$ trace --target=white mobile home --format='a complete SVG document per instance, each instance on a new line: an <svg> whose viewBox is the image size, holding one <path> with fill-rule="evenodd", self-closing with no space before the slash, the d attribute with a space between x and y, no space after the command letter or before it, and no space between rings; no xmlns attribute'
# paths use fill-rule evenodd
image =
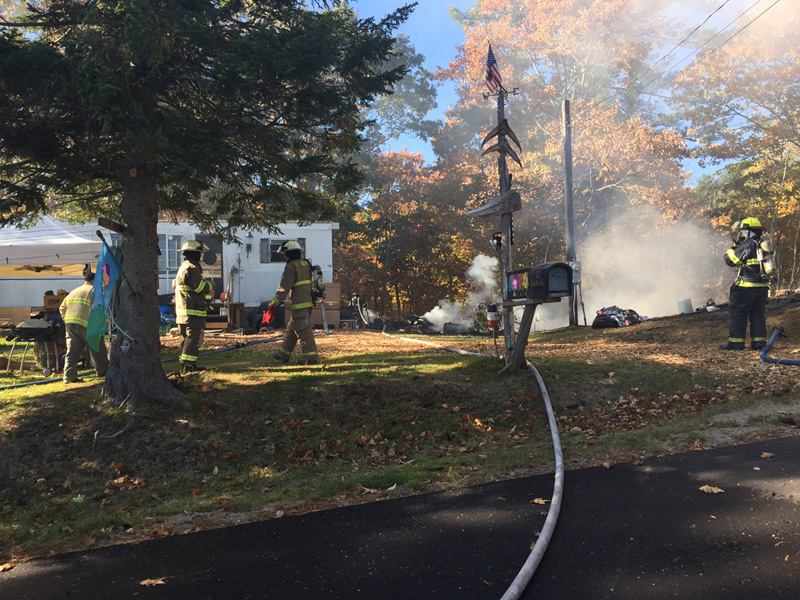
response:
<svg viewBox="0 0 800 600"><path fill-rule="evenodd" d="M274 235L258 230L243 230L238 233L240 244L224 243L200 232L197 227L188 223L163 223L158 224L159 245L161 252L159 259L159 294L173 294L172 282L182 261L180 248L184 241L195 239L203 241L215 253L215 259L208 255L203 258L214 263L204 265L205 275L214 279L216 292L229 291L232 302L240 302L247 306L254 306L273 297L285 264L282 256L277 254L277 249L284 240L295 239L305 250L305 256L322 267L326 281L332 281L333 269L332 250L334 233L338 228L338 223L324 222L301 226L296 223L281 224L281 234ZM121 243L121 236L96 225L72 226L46 216L39 224L29 229L0 228L0 307L42 306L44 293L61 289L69 291L81 284L83 265L89 263L94 269L102 244L95 231L101 231L111 247Z"/></svg>
<svg viewBox="0 0 800 600"><path fill-rule="evenodd" d="M240 231L237 236L240 243L224 244L210 236L200 233L196 227L188 224L160 223L158 229L161 254L159 258L159 294L171 294L173 280L182 261L180 248L184 241L194 239L203 241L217 257L214 264L203 263L205 276L213 279L216 292L228 291L233 302L241 302L248 306L255 306L272 298L278 286L285 264L285 259L277 251L283 241L297 240L305 252L305 257L321 267L326 281L332 281L333 269L333 236L338 227L338 223L325 222L300 226L294 222L280 225L281 234L272 235L260 230Z"/></svg>

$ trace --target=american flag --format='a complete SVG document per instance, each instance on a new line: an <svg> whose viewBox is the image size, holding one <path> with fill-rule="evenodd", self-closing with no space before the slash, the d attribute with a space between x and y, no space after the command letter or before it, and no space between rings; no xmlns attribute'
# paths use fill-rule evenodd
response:
<svg viewBox="0 0 800 600"><path fill-rule="evenodd" d="M501 86L502 80L496 60L492 50L491 43L489 46L487 61L486 80L486 85L492 94Z"/></svg>

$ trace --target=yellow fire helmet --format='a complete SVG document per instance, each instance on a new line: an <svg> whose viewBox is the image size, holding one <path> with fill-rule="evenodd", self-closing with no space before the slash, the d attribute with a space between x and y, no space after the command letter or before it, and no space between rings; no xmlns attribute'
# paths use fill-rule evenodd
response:
<svg viewBox="0 0 800 600"><path fill-rule="evenodd" d="M186 240L183 244L180 250L183 252L187 251L202 252L204 247L203 242L196 240Z"/></svg>
<svg viewBox="0 0 800 600"><path fill-rule="evenodd" d="M285 242L280 246L279 251L280 253L284 254L292 250L303 250L298 242L293 240L290 240Z"/></svg>
<svg viewBox="0 0 800 600"><path fill-rule="evenodd" d="M740 229L745 230L755 230L764 231L764 228L761 223L759 219L752 217L743 220L740 225Z"/></svg>

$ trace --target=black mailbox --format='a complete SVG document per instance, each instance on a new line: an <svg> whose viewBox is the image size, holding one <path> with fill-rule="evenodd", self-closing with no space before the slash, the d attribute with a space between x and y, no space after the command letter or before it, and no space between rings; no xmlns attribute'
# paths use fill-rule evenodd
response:
<svg viewBox="0 0 800 600"><path fill-rule="evenodd" d="M569 296L572 294L572 270L568 264L559 262L538 265L532 268L509 272L508 277L508 301L521 301L540 298L549 298Z"/></svg>

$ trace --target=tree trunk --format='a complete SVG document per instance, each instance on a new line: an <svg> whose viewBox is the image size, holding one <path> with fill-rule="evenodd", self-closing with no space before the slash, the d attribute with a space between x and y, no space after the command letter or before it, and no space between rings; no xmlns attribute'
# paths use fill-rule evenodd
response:
<svg viewBox="0 0 800 600"><path fill-rule="evenodd" d="M152 402L169 403L185 400L185 395L172 386L166 376L160 359L159 316L157 293L158 245L157 229L158 215L157 187L155 177L145 169L132 168L121 176L123 191L121 212L126 229L123 235L123 276L118 289L118 307L114 314L119 331L110 349L110 363L103 391L103 398L118 404L126 403L133 408Z"/></svg>

